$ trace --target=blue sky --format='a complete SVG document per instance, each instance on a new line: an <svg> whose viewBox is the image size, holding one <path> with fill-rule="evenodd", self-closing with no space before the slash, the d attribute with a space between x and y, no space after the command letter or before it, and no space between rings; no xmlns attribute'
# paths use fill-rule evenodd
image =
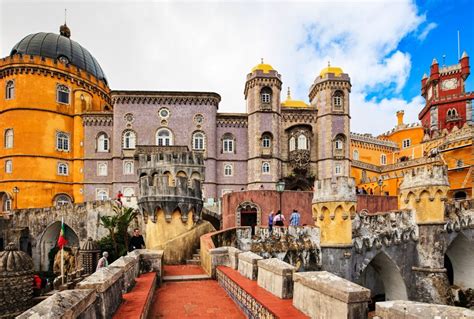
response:
<svg viewBox="0 0 474 319"><path fill-rule="evenodd" d="M446 53L446 64L457 64L457 30L461 31L461 48L474 58L474 0L438 0L420 1L412 0L264 1L242 0L238 1L190 0L175 1L89 0L40 1L20 0L0 0L0 51L2 56L8 55L12 47L26 35L37 32L57 32L64 19L64 8L68 8L68 25L71 29L73 39L85 47L95 56L107 76L111 88L115 90L210 91L219 93L222 98L218 112L246 112L246 104L243 94L246 76L262 57L281 74L283 82L281 96L283 101L286 97L287 87L291 87L292 98L308 101L309 89L321 70L331 61L331 65L340 67L351 76L351 130L360 133L380 134L393 128L396 124L395 111L405 110L405 122L415 122L425 102L420 95L420 83L423 73L428 73L431 62L435 56L441 64ZM466 85L466 90L474 90L474 74Z"/></svg>

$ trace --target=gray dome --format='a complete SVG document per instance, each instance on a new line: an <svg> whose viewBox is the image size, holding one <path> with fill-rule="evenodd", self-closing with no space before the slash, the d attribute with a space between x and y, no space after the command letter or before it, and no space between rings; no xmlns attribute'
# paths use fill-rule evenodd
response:
<svg viewBox="0 0 474 319"><path fill-rule="evenodd" d="M67 59L68 63L77 67L93 75L107 84L107 80L103 71L96 59L91 55L89 51L76 42L69 38L70 32L63 32L63 28L68 26L61 26L61 34L49 33L42 32L28 35L15 45L12 49L10 55L21 54L45 57L55 59Z"/></svg>

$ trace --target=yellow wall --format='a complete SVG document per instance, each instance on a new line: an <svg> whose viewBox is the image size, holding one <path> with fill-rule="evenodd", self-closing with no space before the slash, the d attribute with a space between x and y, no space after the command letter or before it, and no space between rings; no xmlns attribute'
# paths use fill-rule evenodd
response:
<svg viewBox="0 0 474 319"><path fill-rule="evenodd" d="M313 217L316 226L320 227L321 237L321 246L331 246L352 245L352 234L351 217L355 212L355 202L328 202L326 203L319 203L313 204Z"/></svg>
<svg viewBox="0 0 474 319"><path fill-rule="evenodd" d="M163 211L159 210L156 214L156 222L149 221L146 225L146 247L153 249L162 249L163 245L168 241L190 230L194 225L192 211L188 212L188 218L186 223L183 222L181 218L181 213L178 211L173 212L171 217L171 221L167 222L165 219L165 215Z"/></svg>
<svg viewBox="0 0 474 319"><path fill-rule="evenodd" d="M76 202L83 202L82 186L83 182L83 151L84 135L81 114L87 111L101 111L110 103L109 87L83 71L79 73L74 66L66 67L60 63L55 64L50 58L43 61L38 57L33 58L14 56L0 60L0 96L0 165L2 169L0 173L0 195L7 192L13 201L13 208L46 207L52 205L54 196L63 193L68 195ZM70 134L70 152L56 151L56 134L58 130ZM59 104L56 100L56 88L58 84L66 85L70 90L70 105ZM12 127L14 131L13 149L4 148L4 131ZM14 99L5 100L5 86L8 80L13 80L15 84ZM58 176L57 165L59 161L69 164L69 176ZM6 174L4 167L6 159L12 160L13 170L11 174ZM14 197L12 191L15 186L21 191ZM24 72L26 67L30 72Z"/></svg>

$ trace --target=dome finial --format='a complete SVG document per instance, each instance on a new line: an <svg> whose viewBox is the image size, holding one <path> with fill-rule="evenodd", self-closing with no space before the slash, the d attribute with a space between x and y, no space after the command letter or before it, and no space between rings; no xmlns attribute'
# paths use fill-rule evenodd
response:
<svg viewBox="0 0 474 319"><path fill-rule="evenodd" d="M288 86L287 96L287 100L291 100L290 86L289 88Z"/></svg>
<svg viewBox="0 0 474 319"><path fill-rule="evenodd" d="M67 17L67 9L65 9L65 16L64 25L61 25L60 28L60 35L64 36L65 37L70 38L71 34L70 30L66 23Z"/></svg>
<svg viewBox="0 0 474 319"><path fill-rule="evenodd" d="M328 61L328 69L330 66L330 61Z"/></svg>
<svg viewBox="0 0 474 319"><path fill-rule="evenodd" d="M261 64L264 64L264 58L262 56L261 60Z"/></svg>

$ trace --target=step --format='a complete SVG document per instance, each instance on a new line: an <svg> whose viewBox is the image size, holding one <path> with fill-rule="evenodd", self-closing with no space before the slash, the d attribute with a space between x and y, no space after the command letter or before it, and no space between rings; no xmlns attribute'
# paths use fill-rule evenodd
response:
<svg viewBox="0 0 474 319"><path fill-rule="evenodd" d="M192 259L188 259L187 261L186 259L186 264L189 265L201 265L201 261L199 260Z"/></svg>
<svg viewBox="0 0 474 319"><path fill-rule="evenodd" d="M200 274L198 275L184 275L168 276L164 276L163 278L163 282L172 282L187 281L191 281L208 280L212 279L211 277L206 274Z"/></svg>

